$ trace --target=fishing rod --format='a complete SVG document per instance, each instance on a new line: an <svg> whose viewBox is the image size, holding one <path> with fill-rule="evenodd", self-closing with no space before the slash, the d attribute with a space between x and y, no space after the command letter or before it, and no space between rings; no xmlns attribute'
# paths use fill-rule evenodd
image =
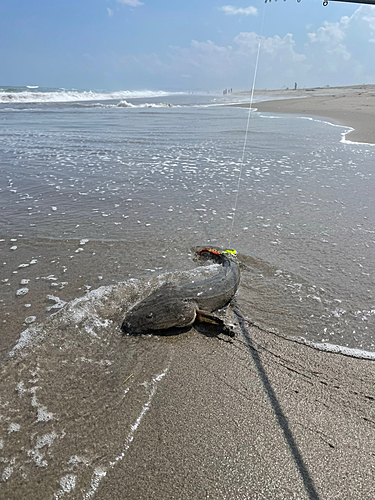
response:
<svg viewBox="0 0 375 500"><path fill-rule="evenodd" d="M327 6L329 2L329 1L342 2L353 3L360 4L364 4L375 5L375 0L328 0L324 0L323 2L323 6ZM272 1L270 0L265 0L265 3L270 2ZM297 0L298 3L302 2L300 1L302 0ZM274 1L277 2L277 0ZM287 0L283 0L285 1Z"/></svg>

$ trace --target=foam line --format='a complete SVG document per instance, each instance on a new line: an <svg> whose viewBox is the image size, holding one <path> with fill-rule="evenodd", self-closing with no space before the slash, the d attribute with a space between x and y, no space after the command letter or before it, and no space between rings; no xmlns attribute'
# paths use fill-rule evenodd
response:
<svg viewBox="0 0 375 500"><path fill-rule="evenodd" d="M130 431L125 440L121 454L116 457L113 461L111 461L107 467L98 467L95 469L91 478L90 488L83 496L83 500L88 500L93 497L97 490L102 479L106 476L108 471L114 468L116 464L123 459L133 440L135 433L144 417L150 408L153 397L156 394L157 384L166 374L169 368L168 366L162 373L154 377L151 382L151 390L148 398L136 420L133 425L131 425Z"/></svg>
<svg viewBox="0 0 375 500"><path fill-rule="evenodd" d="M343 346L327 343L321 343L305 340L304 341L305 344L316 349L328 352L341 354L348 356L362 359L375 360L375 352L367 351L359 349L351 348Z"/></svg>

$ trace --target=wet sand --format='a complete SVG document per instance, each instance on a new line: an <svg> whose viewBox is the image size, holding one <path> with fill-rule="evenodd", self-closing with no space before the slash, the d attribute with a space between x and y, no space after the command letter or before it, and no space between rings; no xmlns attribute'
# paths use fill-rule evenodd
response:
<svg viewBox="0 0 375 500"><path fill-rule="evenodd" d="M21 278L30 278L30 293L16 300L32 303L32 308L10 311L2 327L3 356L12 346L26 316L32 313L45 323L33 333L41 339L24 357L17 355L4 361L1 374L1 498L5 500L90 499L245 499L369 500L374 498L375 365L372 361L319 351L261 329L246 320L245 291L239 287L237 315L230 307L225 314L228 322L235 324L236 338L216 337L195 328L170 337L123 337L119 328L130 300L136 300L137 294L129 285L119 284L106 296L94 291L66 306L49 319L44 316L46 294L57 294L67 301L90 288L117 283L120 270L125 281L129 277L120 266L122 262L112 258L115 243L103 255L91 241L83 246L78 242L64 242L65 251L56 251L48 241L30 256L27 242L17 241L18 249L9 254L5 301L21 286ZM320 96L292 101L298 104L322 100L348 102L345 97ZM89 261L96 275L89 281L80 268ZM33 256L38 261L30 267L19 267ZM281 100L256 106L274 106L282 106ZM51 274L59 285L52 288Z"/></svg>
<svg viewBox="0 0 375 500"><path fill-rule="evenodd" d="M348 126L354 129L346 135L346 139L355 142L375 144L375 85L363 85L365 86L342 87L322 89L308 89L280 91L261 91L257 93L279 99L253 104L254 108L261 112L290 113L301 115L324 117L335 123Z"/></svg>
<svg viewBox="0 0 375 500"><path fill-rule="evenodd" d="M69 306L47 321L48 333L42 341L6 362L2 369L2 496L3 500L79 499L236 499L320 499L371 500L374 495L375 362L322 352L278 336L248 323L242 305L242 289L238 293L236 309L226 309L226 320L235 324L236 338L213 337L209 332L193 329L168 337L122 337L119 328L129 294L129 285L119 285L104 297L86 296L82 303ZM100 318L101 329L96 330L91 318Z"/></svg>

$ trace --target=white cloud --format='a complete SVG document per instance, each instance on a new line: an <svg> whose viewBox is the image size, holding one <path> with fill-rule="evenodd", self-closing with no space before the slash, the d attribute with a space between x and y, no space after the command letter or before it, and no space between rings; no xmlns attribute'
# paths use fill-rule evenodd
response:
<svg viewBox="0 0 375 500"><path fill-rule="evenodd" d="M264 58L268 60L277 58L279 62L284 61L289 63L294 62L300 62L305 60L306 56L303 54L299 54L295 52L295 42L292 34L288 33L282 38L277 35L267 38L262 38L261 43L261 49ZM249 51L253 54L257 53L260 38L259 35L253 32L250 33L246 32L245 33L241 33L234 39L239 47L239 51L245 52Z"/></svg>
<svg viewBox="0 0 375 500"><path fill-rule="evenodd" d="M340 22L330 22L324 21L323 26L318 29L315 33L308 33L307 35L311 44L315 44L317 43L324 44L327 54L333 54L346 60L350 60L351 55L343 42L346 37L346 33L350 20L347 16L341 18Z"/></svg>
<svg viewBox="0 0 375 500"><path fill-rule="evenodd" d="M372 7L370 11L362 17L363 21L367 22L371 30L375 33L375 7Z"/></svg>
<svg viewBox="0 0 375 500"><path fill-rule="evenodd" d="M218 89L230 86L244 88L249 88L252 81L259 41L259 35L253 32L249 33L244 32L234 38L232 45L220 46L211 40L203 41L192 40L188 47L170 47L167 56L161 59L156 56L152 58L144 54L136 56L132 61L142 73L163 77L168 81L171 86L178 84L182 86L186 85L186 75L189 75L189 86L211 89ZM263 39L259 65L258 82L260 86L271 88L294 84L302 66L305 62L306 56L296 52L293 35L288 34L283 37L276 36Z"/></svg>
<svg viewBox="0 0 375 500"><path fill-rule="evenodd" d="M223 6L219 9L221 10L227 15L243 15L247 16L251 15L256 16L257 14L257 8L251 6L244 8L240 8L230 5L225 5L227 6Z"/></svg>
<svg viewBox="0 0 375 500"><path fill-rule="evenodd" d="M140 6L144 4L138 0L115 0L119 3L120 3L134 7Z"/></svg>
<svg viewBox="0 0 375 500"><path fill-rule="evenodd" d="M326 21L315 32L307 33L308 41L305 45L304 50L315 69L317 75L328 80L333 78L337 81L344 84L370 82L375 79L375 59L372 54L374 49L369 45L375 42L375 6L361 6L349 17L344 15L338 22L330 22Z"/></svg>
<svg viewBox="0 0 375 500"><path fill-rule="evenodd" d="M297 43L292 33L267 37L262 37L256 86L260 88L280 88L284 86L292 87L296 81L299 86L345 85L375 82L375 58L373 54L375 38L375 7L361 5L350 17L344 16L336 22L324 22L313 31L311 27L306 28L306 41ZM218 89L230 87L246 89L251 86L260 36L255 32L240 32L229 44L221 45L212 40L192 40L188 46L182 47L176 46L170 47L165 54L138 54L119 61L116 70L120 75L125 69L128 74L141 74L145 82L151 81L156 85L167 85L171 87L184 88L188 85L192 88Z"/></svg>
<svg viewBox="0 0 375 500"><path fill-rule="evenodd" d="M112 9L108 8L107 7L108 16L111 17L114 15L114 11Z"/></svg>

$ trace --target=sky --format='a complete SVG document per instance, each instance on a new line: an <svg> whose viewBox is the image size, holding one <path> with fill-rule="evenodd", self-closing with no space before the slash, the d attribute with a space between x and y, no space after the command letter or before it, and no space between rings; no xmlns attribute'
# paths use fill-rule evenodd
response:
<svg viewBox="0 0 375 500"><path fill-rule="evenodd" d="M220 90L226 88L237 90L251 90L258 47L260 41L259 65L256 75L256 88L277 88L294 87L295 82L301 87L331 86L375 83L375 6L332 2L325 8L320 0L290 0L266 3L262 0L194 0L14 0L10 1L0 0L0 85L30 85L99 90Z"/></svg>

